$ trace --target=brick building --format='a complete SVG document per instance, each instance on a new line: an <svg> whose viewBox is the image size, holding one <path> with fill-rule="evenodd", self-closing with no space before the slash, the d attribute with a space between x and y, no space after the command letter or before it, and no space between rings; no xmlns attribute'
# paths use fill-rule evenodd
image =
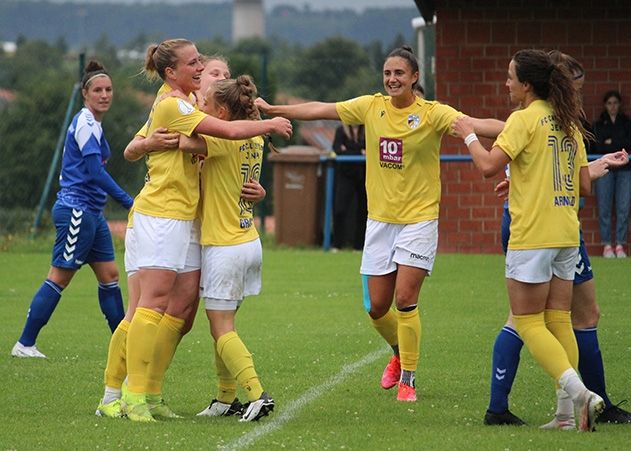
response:
<svg viewBox="0 0 631 451"><path fill-rule="evenodd" d="M575 57L584 65L587 75L583 90L585 111L590 120L599 116L602 106L602 96L607 90L616 89L622 93L627 112L631 111L631 1L622 0L414 0L426 21L430 23L435 15L435 97L472 116L506 118L510 113L511 107L505 85L507 68L512 54L522 48L558 49ZM443 188L440 226L439 250L449 252L501 252L499 231L503 204L493 194L493 186L500 179L484 180L470 162L448 162L441 165ZM601 250L594 197L589 197L580 215L585 238L590 253L598 256ZM447 138L443 142L442 155L466 153L466 148L459 139ZM492 142L484 141L487 148Z"/></svg>

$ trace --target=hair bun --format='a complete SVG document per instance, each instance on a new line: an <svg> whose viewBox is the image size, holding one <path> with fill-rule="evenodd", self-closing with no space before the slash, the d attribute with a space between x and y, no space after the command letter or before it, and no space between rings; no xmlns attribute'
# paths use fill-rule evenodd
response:
<svg viewBox="0 0 631 451"><path fill-rule="evenodd" d="M89 73L99 71L105 71L104 67L101 63L96 60L90 60L87 64L84 71L86 74Z"/></svg>
<svg viewBox="0 0 631 451"><path fill-rule="evenodd" d="M402 49L407 51L411 53L414 53L412 48L410 48L412 47L406 44L405 44L401 46Z"/></svg>

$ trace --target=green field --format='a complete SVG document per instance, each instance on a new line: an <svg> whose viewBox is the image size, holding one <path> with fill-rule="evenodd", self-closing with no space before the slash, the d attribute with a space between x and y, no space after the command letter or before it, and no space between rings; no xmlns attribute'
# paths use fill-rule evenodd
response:
<svg viewBox="0 0 631 451"><path fill-rule="evenodd" d="M50 257L47 250L31 251L24 246L0 253L0 314L4 321L0 334L0 373L4 383L0 413L0 450L55 449L247 449L530 449L628 449L631 426L599 425L597 434L537 430L537 426L548 421L555 407L553 383L523 350L521 367L512 395L512 411L529 423L528 427L485 427L481 421L488 402L491 346L507 312L502 256L439 255L432 276L425 282L420 301L423 325L422 353L417 378L419 401L414 404L395 402L396 393L379 388L380 375L389 355L385 345L369 324L361 303L361 285L358 273L360 254L355 252L325 253L318 250L269 249L264 252L263 294L245 301L237 323L240 335L253 354L263 385L276 401L276 412L257 423L240 423L234 418L195 418L213 396L215 383L212 346L207 321L201 310L192 332L183 339L167 377L165 396L172 408L186 418L146 425L93 416L102 392L102 376L110 332L98 308L95 279L88 268L82 269L65 293L52 319L40 335L37 346L50 358L45 360L12 358L9 351L19 336L30 300L46 273ZM631 327L631 291L627 262L593 258L602 317L599 330L611 397L616 402L630 396Z"/></svg>

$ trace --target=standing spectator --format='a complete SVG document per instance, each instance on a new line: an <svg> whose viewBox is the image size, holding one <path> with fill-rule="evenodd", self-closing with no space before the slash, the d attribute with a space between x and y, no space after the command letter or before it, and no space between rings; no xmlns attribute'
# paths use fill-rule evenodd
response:
<svg viewBox="0 0 631 451"><path fill-rule="evenodd" d="M596 190L601 241L604 246L603 253L604 258L627 258L625 248L627 240L628 224L631 201L631 165L627 165L620 168L612 170L606 175L595 182ZM622 101L619 91L611 90L603 96L604 110L594 125L594 131L597 141L596 148L599 153L611 153L631 146L631 121L620 109ZM615 231L615 250L612 246L612 205L615 201L616 220Z"/></svg>
<svg viewBox="0 0 631 451"><path fill-rule="evenodd" d="M367 214L367 203L365 186L366 174L364 163L339 163L336 169L337 176L335 188L333 248L342 248L348 243L358 250L363 248ZM332 147L337 155L365 155L365 140L364 125L340 125L336 130Z"/></svg>

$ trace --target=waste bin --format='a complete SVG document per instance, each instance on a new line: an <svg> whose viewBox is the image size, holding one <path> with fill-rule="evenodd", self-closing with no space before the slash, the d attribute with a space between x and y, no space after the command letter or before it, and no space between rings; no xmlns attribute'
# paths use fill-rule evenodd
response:
<svg viewBox="0 0 631 451"><path fill-rule="evenodd" d="M281 149L279 153L269 154L268 159L273 165L273 194L276 242L280 244L293 245L305 245L309 246L318 245L322 242L322 229L324 206L324 172L320 158L330 152L309 146L289 146Z"/></svg>

